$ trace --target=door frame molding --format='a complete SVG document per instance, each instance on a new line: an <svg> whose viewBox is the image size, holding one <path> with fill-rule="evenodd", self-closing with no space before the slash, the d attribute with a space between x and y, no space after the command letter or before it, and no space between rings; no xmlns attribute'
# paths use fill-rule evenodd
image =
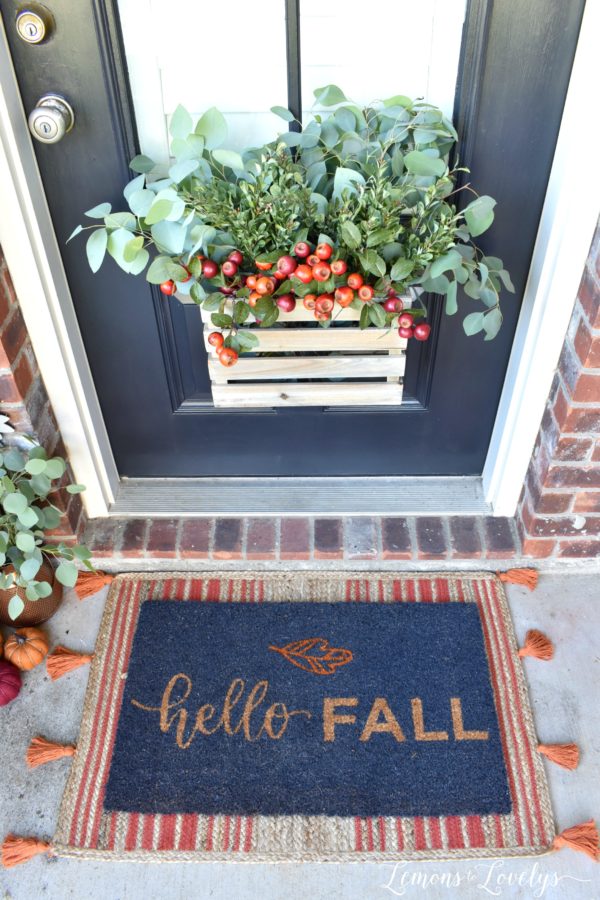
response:
<svg viewBox="0 0 600 900"><path fill-rule="evenodd" d="M582 191L579 164L580 143L575 125L591 106L591 86L598 81L598 57L595 36L600 30L600 3L592 1L586 4L548 187L520 315L482 479L485 499L496 516L514 515L573 308L563 298L575 297L595 228L600 202L600 182L587 184ZM0 208L0 244L7 262L40 369L77 481L88 486L82 497L87 514L92 518L110 515L119 491L120 483L78 325L32 145L5 34L0 21ZM592 147L600 143L600 126L590 124L586 113L587 126L599 132L587 143ZM118 515L127 515L128 510L118 509Z"/></svg>

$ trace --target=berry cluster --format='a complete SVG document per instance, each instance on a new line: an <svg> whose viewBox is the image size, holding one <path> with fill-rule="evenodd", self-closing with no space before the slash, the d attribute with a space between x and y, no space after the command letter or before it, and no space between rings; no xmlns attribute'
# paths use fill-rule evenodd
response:
<svg viewBox="0 0 600 900"><path fill-rule="evenodd" d="M244 262L243 254L238 250L232 251L220 266L213 260L200 255L196 257L194 273L209 282L218 295L234 296L259 324L269 325L276 321L280 311L285 314L293 312L298 301L323 325L328 325L334 316L335 306L360 308L364 305L379 307L378 317L371 318L381 327L392 327L395 317L400 336L425 341L430 335L430 326L424 322L415 322L415 315L422 315L421 311L403 312L403 301L392 287L388 287L385 299L376 298L376 285L369 284L360 272L349 272L346 260L334 257L334 247L328 242L319 243L313 250L308 242L303 241L295 244L292 253L269 259L258 259L253 262L254 272L244 275L240 270ZM208 339L224 366L231 366L238 360L239 351L231 337L225 339L221 332L212 332ZM176 291L176 286L171 280L159 285L164 294L171 295ZM191 277L191 270L184 266ZM319 291L321 284L325 290Z"/></svg>

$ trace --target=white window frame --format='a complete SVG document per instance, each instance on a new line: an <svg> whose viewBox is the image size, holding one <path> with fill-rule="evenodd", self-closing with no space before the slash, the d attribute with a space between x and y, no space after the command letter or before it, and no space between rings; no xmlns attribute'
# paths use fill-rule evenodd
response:
<svg viewBox="0 0 600 900"><path fill-rule="evenodd" d="M587 0L554 159L522 307L491 442L482 477L485 498L496 516L514 516L564 338L600 209L600 181L581 172L581 144L577 124L585 120L588 131L586 147L600 147L600 126L588 112L595 108L594 86L600 82L597 41L600 30L600 2ZM120 482L85 352L28 131L4 30L0 27L0 246L9 267L40 370L77 480L88 487L82 497L89 517L109 516Z"/></svg>

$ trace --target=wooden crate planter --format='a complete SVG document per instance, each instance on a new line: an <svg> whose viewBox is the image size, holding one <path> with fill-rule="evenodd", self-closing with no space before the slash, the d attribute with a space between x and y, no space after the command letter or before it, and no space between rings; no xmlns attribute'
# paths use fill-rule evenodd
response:
<svg viewBox="0 0 600 900"><path fill-rule="evenodd" d="M207 339L211 331L220 330L211 324L211 313L201 308L213 400L216 407L328 406L399 405L402 400L407 341L399 337L397 328L359 330L360 310L335 308L335 320L329 328L323 328L315 321L313 313L299 303L291 314L282 313L280 321L274 327L262 329L250 318L243 326L253 328L260 342L254 353L242 355L233 367L223 367ZM405 307L411 302L404 297ZM224 311L231 312L229 303Z"/></svg>

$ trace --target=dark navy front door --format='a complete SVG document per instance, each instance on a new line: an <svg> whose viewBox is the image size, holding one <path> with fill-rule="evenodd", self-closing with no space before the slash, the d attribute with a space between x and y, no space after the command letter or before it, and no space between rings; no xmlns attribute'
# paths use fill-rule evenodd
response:
<svg viewBox="0 0 600 900"><path fill-rule="evenodd" d="M78 113L76 128L60 144L35 147L80 327L118 468L122 476L333 475L476 475L482 471L505 374L547 183L585 0L469 0L459 71L455 118L462 140L461 161L474 171L479 190L498 199L496 225L481 243L484 251L503 257L517 290L504 302L505 320L500 335L491 343L463 335L460 316L441 317L438 299L431 297L434 331L428 344L409 347L404 401L400 408L311 408L233 411L213 408L198 309L170 302L144 281L126 276L110 260L95 277L88 269L80 243L64 243L85 210L108 198L119 204L123 186L131 177L126 165L138 149L116 0L48 0L57 30L47 42L31 46L18 38L14 25L15 5L11 0L0 0L25 110L33 109L39 97L50 90L67 96ZM400 63L397 84L390 84L389 94L403 91ZM245 62L225 59L242 76ZM198 32L198 65L201 66L202 34Z"/></svg>

